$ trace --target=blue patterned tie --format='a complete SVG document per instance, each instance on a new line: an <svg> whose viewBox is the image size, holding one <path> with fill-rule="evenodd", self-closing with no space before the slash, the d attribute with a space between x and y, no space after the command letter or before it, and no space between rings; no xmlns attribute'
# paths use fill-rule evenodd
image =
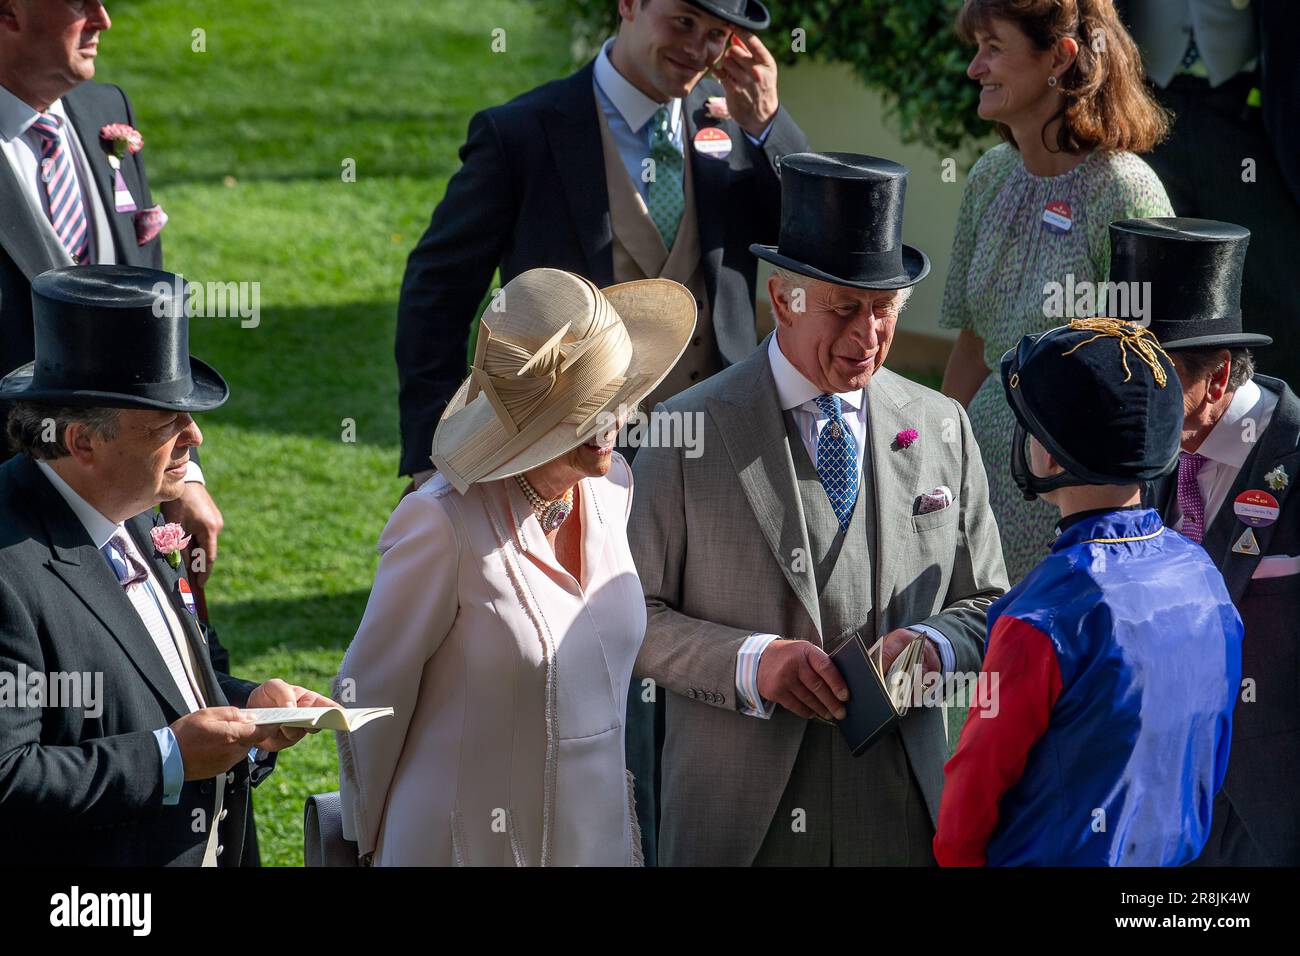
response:
<svg viewBox="0 0 1300 956"><path fill-rule="evenodd" d="M816 405L829 420L818 436L817 449L817 471L838 520L841 533L847 530L858 494L860 480L858 470L856 443L841 414L841 399L836 395L822 394L815 399Z"/></svg>

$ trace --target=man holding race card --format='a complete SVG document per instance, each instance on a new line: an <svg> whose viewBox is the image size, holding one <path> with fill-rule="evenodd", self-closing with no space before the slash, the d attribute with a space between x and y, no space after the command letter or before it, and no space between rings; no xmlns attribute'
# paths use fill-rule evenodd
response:
<svg viewBox="0 0 1300 956"><path fill-rule="evenodd" d="M184 483L191 448L203 440L192 414L223 405L230 391L218 371L188 354L188 321L181 277L135 266L83 265L51 270L32 282L36 359L0 378L0 400L12 401L7 433L20 453L0 468L0 842L14 859L102 866L239 866L243 850L250 791L273 768L275 752L295 744L307 731L258 722L242 708L333 706L333 700L277 679L258 685L214 671L178 550L187 535L152 510ZM20 675L21 693L5 697L9 675Z"/></svg>

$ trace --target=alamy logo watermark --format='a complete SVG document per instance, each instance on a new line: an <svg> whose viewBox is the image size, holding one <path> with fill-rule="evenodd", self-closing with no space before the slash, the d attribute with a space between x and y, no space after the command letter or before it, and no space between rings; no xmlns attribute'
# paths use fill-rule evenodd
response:
<svg viewBox="0 0 1300 956"><path fill-rule="evenodd" d="M119 893L82 893L77 885L73 885L68 893L56 893L51 898L50 925L54 927L74 928L79 927L129 927L135 937L148 936L151 931L151 894L147 892Z"/></svg>
<svg viewBox="0 0 1300 956"><path fill-rule="evenodd" d="M30 671L21 662L15 671L0 671L0 708L62 708L83 710L86 718L97 719L103 714L103 672L49 672Z"/></svg>
<svg viewBox="0 0 1300 956"><path fill-rule="evenodd" d="M978 672L952 672L945 675L933 671L922 674L919 663L913 668L910 707L925 707L968 706L982 718L996 718L1000 711L999 691L1000 673L982 670Z"/></svg>
<svg viewBox="0 0 1300 956"><path fill-rule="evenodd" d="M617 445L627 448L681 448L687 458L699 458L703 453L704 412L656 411L648 413L623 409L618 415L612 411L601 412L597 417L597 434L603 436L617 430Z"/></svg>
<svg viewBox="0 0 1300 956"><path fill-rule="evenodd" d="M1073 274L1067 274L1064 282L1047 282L1043 288L1043 315L1048 318L1063 319L1105 317L1125 320L1144 327L1150 324L1151 282L1123 282L1076 280Z"/></svg>
<svg viewBox="0 0 1300 956"><path fill-rule="evenodd" d="M158 281L153 288L155 299L152 312L160 319L170 311L172 302L184 299L185 313L189 318L240 318L241 328L256 328L260 323L260 282L187 282L178 274L172 283Z"/></svg>

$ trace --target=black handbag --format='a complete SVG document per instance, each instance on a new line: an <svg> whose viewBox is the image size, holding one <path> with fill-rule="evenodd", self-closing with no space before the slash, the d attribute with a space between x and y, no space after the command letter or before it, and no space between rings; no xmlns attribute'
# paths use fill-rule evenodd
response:
<svg viewBox="0 0 1300 956"><path fill-rule="evenodd" d="M358 857L359 848L356 842L346 839L343 833L343 813L339 790L307 797L304 810L304 859L306 867L356 867L360 865Z"/></svg>

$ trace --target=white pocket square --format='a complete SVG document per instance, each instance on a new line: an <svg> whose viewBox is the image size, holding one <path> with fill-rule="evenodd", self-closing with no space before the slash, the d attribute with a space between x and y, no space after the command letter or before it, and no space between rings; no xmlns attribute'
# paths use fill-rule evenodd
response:
<svg viewBox="0 0 1300 956"><path fill-rule="evenodd" d="M923 515L942 510L952 505L954 500L951 490L946 486L940 486L929 492L918 496L914 505L914 514Z"/></svg>

